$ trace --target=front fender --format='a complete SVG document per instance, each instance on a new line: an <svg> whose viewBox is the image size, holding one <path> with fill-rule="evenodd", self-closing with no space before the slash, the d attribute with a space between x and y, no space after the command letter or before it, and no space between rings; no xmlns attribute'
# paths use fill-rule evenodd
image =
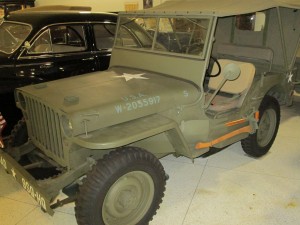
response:
<svg viewBox="0 0 300 225"><path fill-rule="evenodd" d="M178 126L175 121L160 115L155 114L145 117L144 117L130 121L112 126L75 137L73 138L73 142L82 147L92 149L98 150L102 150L111 149L135 143L140 141L166 132L167 133L171 134L175 131L177 134L179 131ZM185 143L182 144L186 147ZM184 142L183 138L181 142Z"/></svg>

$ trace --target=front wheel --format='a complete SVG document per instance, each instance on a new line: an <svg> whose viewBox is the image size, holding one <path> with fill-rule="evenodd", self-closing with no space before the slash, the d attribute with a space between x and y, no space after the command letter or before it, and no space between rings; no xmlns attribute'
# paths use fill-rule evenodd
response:
<svg viewBox="0 0 300 225"><path fill-rule="evenodd" d="M28 135L26 123L24 118L20 120L19 120L17 124L16 124L11 132L11 134L9 138L9 143L8 143L10 147L18 147L24 144L28 141Z"/></svg>
<svg viewBox="0 0 300 225"><path fill-rule="evenodd" d="M251 156L258 157L262 156L268 152L272 145L276 137L280 121L280 107L278 101L273 97L267 95L263 99L259 108L259 114L260 116L256 133L250 135L246 138L241 141L242 147L245 152Z"/></svg>
<svg viewBox="0 0 300 225"><path fill-rule="evenodd" d="M79 225L116 225L127 224L125 225L148 224L156 212L162 200L164 193L166 181L164 169L158 159L150 153L142 149L133 147L126 147L111 152L107 155L95 165L92 171L88 174L79 190L79 193L76 202L75 212L77 221Z"/></svg>

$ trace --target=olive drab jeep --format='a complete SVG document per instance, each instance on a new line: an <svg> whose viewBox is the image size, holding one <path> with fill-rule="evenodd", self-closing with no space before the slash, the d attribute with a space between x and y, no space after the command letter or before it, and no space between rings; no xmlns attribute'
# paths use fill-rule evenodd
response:
<svg viewBox="0 0 300 225"><path fill-rule="evenodd" d="M158 210L164 194L167 177L159 159L169 154L195 159L213 148L223 148L240 140L243 150L252 157L259 157L266 154L272 146L278 130L280 118L280 104L292 105L294 82L296 72L295 61L300 35L299 22L300 14L300 3L289 4L288 0L275 4L276 1L226 1L190 0L182 1L174 0L146 10L119 13L118 23L109 70L102 72L96 72L74 77L18 88L15 92L16 104L23 112L28 134L28 141L0 151L1 164L51 216L55 208L69 202L75 201L75 213L78 224L100 225L147 224ZM30 172L29 168L54 166L58 173L45 179L37 179ZM54 202L55 197L62 191L71 190L68 198Z"/></svg>

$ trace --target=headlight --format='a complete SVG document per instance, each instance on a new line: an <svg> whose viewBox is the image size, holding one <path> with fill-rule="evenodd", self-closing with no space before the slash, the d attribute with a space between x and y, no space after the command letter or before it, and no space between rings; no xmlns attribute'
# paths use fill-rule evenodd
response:
<svg viewBox="0 0 300 225"><path fill-rule="evenodd" d="M66 136L71 137L73 133L73 128L71 120L68 118L66 117L68 116L63 115L61 118L63 130Z"/></svg>
<svg viewBox="0 0 300 225"><path fill-rule="evenodd" d="M17 101L18 101L20 105L23 110L26 110L26 103L24 95L20 92L17 92Z"/></svg>

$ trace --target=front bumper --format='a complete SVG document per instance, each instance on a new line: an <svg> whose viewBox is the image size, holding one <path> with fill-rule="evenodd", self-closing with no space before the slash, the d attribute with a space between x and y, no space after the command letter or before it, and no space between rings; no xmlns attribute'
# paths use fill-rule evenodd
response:
<svg viewBox="0 0 300 225"><path fill-rule="evenodd" d="M38 185L37 181L20 165L9 155L2 150L0 148L0 164L8 173L12 175L17 182L32 196L41 207L42 209L51 215L55 214L53 210L50 206L50 202L51 204L52 197L48 195L42 187Z"/></svg>

